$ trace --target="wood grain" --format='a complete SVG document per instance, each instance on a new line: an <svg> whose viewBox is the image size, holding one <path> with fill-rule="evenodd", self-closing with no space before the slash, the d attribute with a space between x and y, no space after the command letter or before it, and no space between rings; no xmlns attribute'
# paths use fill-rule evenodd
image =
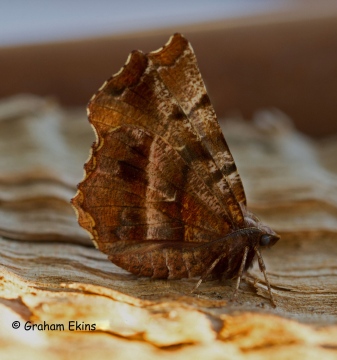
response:
<svg viewBox="0 0 337 360"><path fill-rule="evenodd" d="M64 110L53 100L31 97L16 97L0 102L0 259L0 353L2 358L24 357L39 359L48 356L52 359L106 357L152 359L172 357L172 350L178 360L193 357L240 359L283 359L287 357L334 359L337 351L337 296L336 275L337 207L337 166L335 157L337 146L333 138L316 142L298 133L284 115L275 111L266 111L257 115L253 124L239 119L229 119L221 124L243 180L249 204L262 220L271 225L283 237L276 246L263 254L278 307L274 310L269 304L267 291L258 267L253 267L240 287L238 303L229 302L234 284L230 281L222 283L211 281L202 284L196 294L189 294L198 279L168 280L154 280L136 277L112 264L97 250L93 248L87 234L81 231L69 202L82 175L82 169L92 138L92 131L82 110ZM38 324L64 324L65 331L28 331L23 328L27 321ZM69 321L96 325L96 331L68 331ZM20 329L12 329L12 321L21 321Z"/></svg>

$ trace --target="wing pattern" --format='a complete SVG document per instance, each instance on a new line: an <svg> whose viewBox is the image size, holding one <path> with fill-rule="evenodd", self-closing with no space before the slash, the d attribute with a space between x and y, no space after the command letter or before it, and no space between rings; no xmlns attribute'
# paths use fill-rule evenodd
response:
<svg viewBox="0 0 337 360"><path fill-rule="evenodd" d="M132 52L123 68L104 83L98 92L91 99L88 106L89 119L96 134L96 141L93 145L91 155L85 166L85 178L78 186L78 191L72 202L78 214L79 224L88 231L99 249L108 254L113 262L131 271L128 263L136 258L140 259L151 249L158 253L168 243L171 248L160 261L167 264L152 266L148 276L168 277L168 260L175 251L212 242L245 227L244 209L246 202L244 190L233 159L222 133L199 71L192 47L182 35L176 33L163 48L147 54L137 51ZM202 272L210 264L206 262L201 266L195 266L192 276ZM186 266L178 275L191 275ZM148 274L138 268L133 273ZM188 255L192 264L194 255Z"/></svg>

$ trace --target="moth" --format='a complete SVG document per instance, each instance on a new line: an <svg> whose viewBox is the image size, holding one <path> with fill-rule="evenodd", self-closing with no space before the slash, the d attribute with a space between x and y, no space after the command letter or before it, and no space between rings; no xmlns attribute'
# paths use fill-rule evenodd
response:
<svg viewBox="0 0 337 360"><path fill-rule="evenodd" d="M96 134L89 159L84 166L85 175L72 202L77 214L79 224L88 231L96 247L106 254L112 262L135 275L166 279L201 277L195 288L206 278L237 278L233 297L236 298L242 276L256 257L268 287L271 303L275 305L260 249L274 245L280 237L247 209L246 199L242 183L232 156L221 130L200 74L194 52L189 42L180 34L174 34L165 46L146 55L140 51L133 51L122 68L105 82L91 99L87 107L89 120Z"/></svg>

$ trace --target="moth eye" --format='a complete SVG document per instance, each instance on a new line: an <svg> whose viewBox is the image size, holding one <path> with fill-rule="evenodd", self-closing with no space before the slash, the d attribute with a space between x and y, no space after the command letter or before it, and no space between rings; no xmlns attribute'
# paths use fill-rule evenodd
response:
<svg viewBox="0 0 337 360"><path fill-rule="evenodd" d="M260 241L260 246L266 246L270 245L272 238L272 236L265 234L261 236Z"/></svg>
<svg viewBox="0 0 337 360"><path fill-rule="evenodd" d="M272 246L281 238L277 235L275 235L265 234L261 236L259 244L261 246Z"/></svg>

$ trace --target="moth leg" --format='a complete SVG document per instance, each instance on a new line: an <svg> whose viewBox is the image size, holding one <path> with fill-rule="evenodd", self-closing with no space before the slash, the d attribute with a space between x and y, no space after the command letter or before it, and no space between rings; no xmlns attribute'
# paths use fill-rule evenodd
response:
<svg viewBox="0 0 337 360"><path fill-rule="evenodd" d="M267 285L271 303L274 308L276 307L276 304L273 297L269 280L267 276L266 269L262 256L258 248L255 248L255 250L258 260L259 265L261 272L263 272L265 280Z"/></svg>
<svg viewBox="0 0 337 360"><path fill-rule="evenodd" d="M203 273L196 285L192 290L191 293L192 293L197 290L198 286L199 287L203 280L205 280L215 267L218 263L226 254L223 254L217 258L206 271L207 272Z"/></svg>
<svg viewBox="0 0 337 360"><path fill-rule="evenodd" d="M237 297L239 287L243 273L245 265L247 259L248 251L249 249L247 245L244 250L244 253L240 267L238 275L235 289L231 299L231 301L234 301Z"/></svg>

